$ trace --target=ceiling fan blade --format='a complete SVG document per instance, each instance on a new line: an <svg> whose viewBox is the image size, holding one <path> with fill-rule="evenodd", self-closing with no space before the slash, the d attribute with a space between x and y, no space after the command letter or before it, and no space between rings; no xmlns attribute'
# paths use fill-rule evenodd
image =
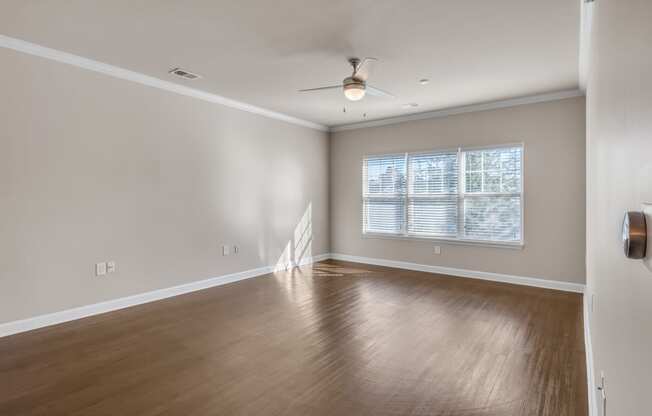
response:
<svg viewBox="0 0 652 416"><path fill-rule="evenodd" d="M299 92L307 92L324 90L337 89L342 89L342 85L341 84L339 85L329 86L313 88L307 89L303 89L297 91Z"/></svg>
<svg viewBox="0 0 652 416"><path fill-rule="evenodd" d="M356 67L354 71L354 76L361 79L365 81L369 78L370 69L369 62L378 62L378 59L373 57L365 57Z"/></svg>
<svg viewBox="0 0 652 416"><path fill-rule="evenodd" d="M375 87L368 84L367 83L366 89L367 93L371 95L382 97L395 98L395 96L394 95L390 93Z"/></svg>

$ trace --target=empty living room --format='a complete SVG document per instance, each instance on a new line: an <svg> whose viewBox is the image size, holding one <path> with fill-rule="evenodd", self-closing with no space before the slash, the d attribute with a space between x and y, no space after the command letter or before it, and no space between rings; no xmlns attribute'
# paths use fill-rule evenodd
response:
<svg viewBox="0 0 652 416"><path fill-rule="evenodd" d="M0 319L0 416L652 416L652 207L652 0L409 0L2 0L0 7Z"/></svg>

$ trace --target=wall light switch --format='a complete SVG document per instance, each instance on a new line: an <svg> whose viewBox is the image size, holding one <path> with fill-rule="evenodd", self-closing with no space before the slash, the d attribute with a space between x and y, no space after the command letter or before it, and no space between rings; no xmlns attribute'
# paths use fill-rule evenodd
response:
<svg viewBox="0 0 652 416"><path fill-rule="evenodd" d="M238 254L239 252L239 246L235 245L233 247L233 252L234 254Z"/></svg>
<svg viewBox="0 0 652 416"><path fill-rule="evenodd" d="M222 247L223 251L223 256L228 256L230 253L230 246L226 245L225 245Z"/></svg>
<svg viewBox="0 0 652 416"><path fill-rule="evenodd" d="M441 247L439 246L434 246L434 254L439 255L441 254Z"/></svg>
<svg viewBox="0 0 652 416"><path fill-rule="evenodd" d="M95 266L95 270L96 276L101 276L106 275L107 271L107 263L103 262L101 263L97 263Z"/></svg>
<svg viewBox="0 0 652 416"><path fill-rule="evenodd" d="M114 273L116 270L116 262L114 261L108 261L107 264L107 272L110 273Z"/></svg>

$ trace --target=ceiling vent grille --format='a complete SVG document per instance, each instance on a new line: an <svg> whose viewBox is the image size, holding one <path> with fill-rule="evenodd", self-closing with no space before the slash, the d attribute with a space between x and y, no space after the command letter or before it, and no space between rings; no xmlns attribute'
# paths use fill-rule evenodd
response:
<svg viewBox="0 0 652 416"><path fill-rule="evenodd" d="M181 68L175 68L171 70L170 69L169 73L176 76L189 80L195 80L201 78L201 76L197 74L188 71Z"/></svg>

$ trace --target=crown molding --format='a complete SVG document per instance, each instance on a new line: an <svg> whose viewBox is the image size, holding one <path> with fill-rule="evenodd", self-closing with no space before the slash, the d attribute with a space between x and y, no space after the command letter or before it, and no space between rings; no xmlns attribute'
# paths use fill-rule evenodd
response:
<svg viewBox="0 0 652 416"><path fill-rule="evenodd" d="M54 49L6 36L0 34L0 47L67 64L111 76L117 78L134 82L151 87L217 104L281 121L321 131L328 131L328 127L323 125L294 117L210 93L140 73Z"/></svg>
<svg viewBox="0 0 652 416"><path fill-rule="evenodd" d="M588 73L588 66L593 3L582 0L582 20L580 42L580 89L569 90L463 106L362 122L330 127L228 98L165 80L72 54L0 34L0 47L71 65L121 79L156 88L269 118L317 130L334 132L395 124L410 121L438 118L454 115L564 99L576 97L584 95Z"/></svg>
<svg viewBox="0 0 652 416"><path fill-rule="evenodd" d="M584 92L578 89L574 89L522 97L457 107L393 117L332 127L330 129L331 132L335 132L396 124L411 121L439 118L455 115L497 109L512 107L523 105L560 100L577 97L584 96Z"/></svg>
<svg viewBox="0 0 652 416"><path fill-rule="evenodd" d="M586 91L588 80L590 63L591 47L591 41L593 25L593 18L594 0L578 0L581 2L580 11L580 30L579 53L579 82L580 90Z"/></svg>

